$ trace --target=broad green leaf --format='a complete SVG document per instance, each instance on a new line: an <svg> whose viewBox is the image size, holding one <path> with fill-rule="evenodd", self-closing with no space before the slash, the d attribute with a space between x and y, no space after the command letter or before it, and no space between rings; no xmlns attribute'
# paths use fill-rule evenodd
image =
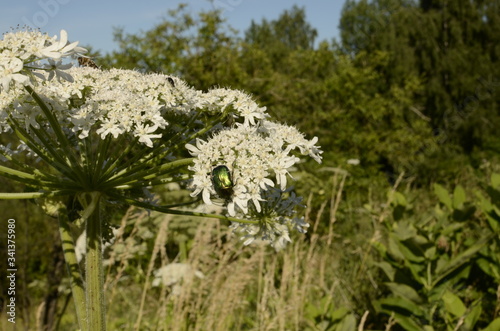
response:
<svg viewBox="0 0 500 331"><path fill-rule="evenodd" d="M436 273L440 276L434 280L434 284L437 284L439 282L452 272L457 269L465 263L467 263L479 250L483 248L486 243L493 237L493 233L488 236L483 237L479 240L473 245L453 258L439 269L436 269Z"/></svg>
<svg viewBox="0 0 500 331"><path fill-rule="evenodd" d="M387 259L387 250L386 246L382 243L378 241L372 241L371 243L372 247L374 247L378 252L382 258Z"/></svg>
<svg viewBox="0 0 500 331"><path fill-rule="evenodd" d="M388 297L378 300L383 310L388 311L392 311L396 310L399 311L404 310L408 311L408 315L425 316L421 306L405 298L399 297Z"/></svg>
<svg viewBox="0 0 500 331"><path fill-rule="evenodd" d="M346 307L341 307L341 308L334 310L330 315L330 316L333 321L337 321L342 319L349 313L349 309L345 308Z"/></svg>
<svg viewBox="0 0 500 331"><path fill-rule="evenodd" d="M500 278L500 265L497 263L493 263L487 259L483 258L481 258L476 261L476 263L481 269L484 272L488 275L492 277L497 279Z"/></svg>
<svg viewBox="0 0 500 331"><path fill-rule="evenodd" d="M450 197L449 193L442 185L435 183L434 186L434 191L438 198L439 198L440 202L444 204L450 210L452 210L452 201Z"/></svg>
<svg viewBox="0 0 500 331"><path fill-rule="evenodd" d="M475 325L479 319L481 315L482 311L482 307L480 303L480 300L476 300L478 301L473 302L471 306L472 307L474 307L468 312L464 322L465 322L466 329L471 330L473 330Z"/></svg>
<svg viewBox="0 0 500 331"><path fill-rule="evenodd" d="M396 270L387 262L383 261L381 262L375 262L374 265L377 266L383 270L385 274L391 282L394 281L394 277Z"/></svg>
<svg viewBox="0 0 500 331"><path fill-rule="evenodd" d="M433 260L436 255L436 246L432 246L425 251L424 255L427 259L432 260Z"/></svg>
<svg viewBox="0 0 500 331"><path fill-rule="evenodd" d="M446 311L457 317L460 317L464 315L466 311L466 308L461 299L450 291L445 291L442 298Z"/></svg>
<svg viewBox="0 0 500 331"><path fill-rule="evenodd" d="M352 314L348 314L335 329L335 331L347 331L356 330L356 326L357 322L355 316Z"/></svg>
<svg viewBox="0 0 500 331"><path fill-rule="evenodd" d="M308 303L305 309L305 315L308 317L313 319L322 314L321 310L315 305L310 303Z"/></svg>
<svg viewBox="0 0 500 331"><path fill-rule="evenodd" d="M391 282L386 282L388 283L384 283L391 291L396 297L400 297L405 298L417 304L422 303L422 299L419 295L416 290L409 286L404 284L397 283Z"/></svg>
<svg viewBox="0 0 500 331"><path fill-rule="evenodd" d="M394 224L394 232L397 236L399 240L406 240L411 238L417 235L417 231L413 225L408 221L401 221Z"/></svg>
<svg viewBox="0 0 500 331"><path fill-rule="evenodd" d="M499 227L500 227L500 213L498 212L493 212L493 211L489 213L485 213L488 223L493 231L497 232Z"/></svg>
<svg viewBox="0 0 500 331"><path fill-rule="evenodd" d="M426 285L427 281L426 274L425 276L424 270L426 269L426 265L424 264L411 263L407 261L406 260L405 266L411 273L413 277L413 279L422 285Z"/></svg>
<svg viewBox="0 0 500 331"><path fill-rule="evenodd" d="M493 173L491 176L491 184L494 189L496 189L500 187L500 174L498 173Z"/></svg>
<svg viewBox="0 0 500 331"><path fill-rule="evenodd" d="M394 313L394 317L398 324L406 330L409 331L421 331L422 327L415 322L411 317L403 315L398 313Z"/></svg>
<svg viewBox="0 0 500 331"><path fill-rule="evenodd" d="M398 205L405 206L407 206L407 201L405 197L402 193L398 192L395 192L394 200L396 201Z"/></svg>
<svg viewBox="0 0 500 331"><path fill-rule="evenodd" d="M500 330L500 318L497 318L492 322L484 329L481 330L483 331L496 331Z"/></svg>
<svg viewBox="0 0 500 331"><path fill-rule="evenodd" d="M397 259L400 260L404 260L405 257L404 256L400 250L399 247L399 241L392 232L389 236L388 243L388 249L389 253Z"/></svg>
<svg viewBox="0 0 500 331"><path fill-rule="evenodd" d="M480 207L482 211L487 212L491 211L493 208L493 206L490 200L485 197L484 196L480 191L475 191L475 194L477 198L480 202Z"/></svg>
<svg viewBox="0 0 500 331"><path fill-rule="evenodd" d="M456 223L452 223L443 228L443 229L441 232L442 235L447 236L448 236L453 233L457 232L466 226L466 224L465 223L461 223L455 222Z"/></svg>
<svg viewBox="0 0 500 331"><path fill-rule="evenodd" d="M422 246L426 245L429 246L434 244L432 243L430 243L429 239L426 237L418 234L412 238L412 242L418 245L418 246Z"/></svg>
<svg viewBox="0 0 500 331"><path fill-rule="evenodd" d="M425 261L425 259L423 256L423 252L419 251L419 247L414 246L410 241L402 242L404 241L399 241L397 242L399 250L400 253L403 254L404 258L410 261L419 263ZM394 234L390 234L391 236Z"/></svg>
<svg viewBox="0 0 500 331"><path fill-rule="evenodd" d="M427 291L427 298L426 298L428 302L440 302L444 292L448 290L449 286L449 283L444 282L440 284L437 284L439 285L433 287L428 293Z"/></svg>
<svg viewBox="0 0 500 331"><path fill-rule="evenodd" d="M453 207L456 209L462 209L463 205L464 204L466 200L466 196L465 191L461 185L457 185L454 190L453 197Z"/></svg>

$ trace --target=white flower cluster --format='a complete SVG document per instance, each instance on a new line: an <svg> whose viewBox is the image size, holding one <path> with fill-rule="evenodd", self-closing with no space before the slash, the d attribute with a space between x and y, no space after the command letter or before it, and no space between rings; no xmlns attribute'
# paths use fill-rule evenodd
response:
<svg viewBox="0 0 500 331"><path fill-rule="evenodd" d="M241 240L243 240L245 245L249 245L257 239L268 241L276 250L280 250L285 247L287 243L291 241L289 234L290 230L295 230L301 233L306 233L309 223L305 222L303 217L296 217L296 207L302 207L302 198L297 196L289 189L282 191L276 188L270 188L262 193L265 201L263 204L263 211L258 224L248 224L233 222L230 226L235 233L242 234Z"/></svg>
<svg viewBox="0 0 500 331"><path fill-rule="evenodd" d="M186 144L188 151L196 157L190 169L194 172L192 184L194 197L200 194L205 204L212 204L212 200L223 187L229 215L259 222L234 225L235 231L244 233L245 245L257 238L271 241L275 247L281 247L290 240L288 232L292 227L304 233L308 225L294 216L293 207L300 205L300 200L287 190L287 182L290 169L301 160L296 155L306 155L321 163L321 152L317 144L318 138L307 140L296 128L268 121L265 107L259 107L250 96L240 91L222 88L214 89L204 92L193 89L180 79L160 74L144 74L129 70L103 70L87 67L74 67L70 64L62 64L61 57L76 56L86 52L75 43L68 43L66 31L61 31L61 39L51 38L36 31L6 33L0 43L0 132L10 132L12 123L24 128L29 134L32 128L50 130L49 117L53 115L65 133L70 133L73 138L84 139L94 134L102 139L123 136L136 139L145 146L152 147L167 131L184 134L183 138L201 134L200 128L207 128L212 137L205 141L197 137L196 145ZM214 182L214 168L223 165L223 182ZM228 116L233 119L232 128L223 128L219 122ZM29 94L32 88L47 107L43 107ZM47 60L48 64L42 65L41 60ZM189 121L194 116L197 121ZM51 115L46 117L49 108Z"/></svg>
<svg viewBox="0 0 500 331"><path fill-rule="evenodd" d="M102 70L86 67L74 67L70 64L54 64L52 60L86 50L76 47L77 43L67 44L67 34L63 29L60 42L36 31L11 33L5 34L0 44L0 80L3 87L0 91L0 132L10 131L10 126L7 120L9 115L24 126L29 133L30 127L39 128L43 118L41 109L31 98L23 85L33 85L36 92L51 107L54 114L65 130L71 131L81 139L86 138L93 129L103 139L110 135L115 138L123 134L129 134L148 147L153 147L154 139L162 137L161 130L166 128L169 124L166 118L174 114L182 113L186 115L194 111L206 112L213 114L226 112L235 118L242 118L244 126L255 125L256 121L266 118L265 107L258 107L251 97L240 91L221 88L211 90L205 93L192 88L178 78L157 74L146 75L132 70ZM49 65L43 66L38 63L44 58L49 60ZM47 78L43 75L46 71L50 72ZM65 79L52 79L54 77Z"/></svg>
<svg viewBox="0 0 500 331"><path fill-rule="evenodd" d="M308 141L296 128L263 120L256 126L240 125L234 128L223 130L206 142L198 138L195 146L189 144L185 146L195 158L194 165L190 169L195 173L193 177L193 197L201 194L203 201L207 204L212 204L212 197L217 197L213 175L213 168L219 165L224 165L230 170L233 184L231 197L227 202L229 216L247 217L259 220L259 224L235 224L235 229L246 234L243 238L248 245L256 238L269 240L277 247L283 246L285 242L289 241L288 232L289 227L303 229L308 226L301 223L300 219L290 218L293 208L299 203L295 196L284 205L277 209L276 194L287 192L287 176L290 170L300 159L291 153L296 149L303 155L308 155L321 163L321 152L315 144L317 138Z"/></svg>
<svg viewBox="0 0 500 331"><path fill-rule="evenodd" d="M85 53L86 50L77 46L79 42L68 43L67 34L65 30L61 30L61 38L57 41L57 36L51 37L36 30L30 31L22 30L14 33L6 33L0 43L0 90L8 91L12 82L18 83L22 85L28 85L30 82L30 73L26 70L27 66L31 69L41 69L35 75L42 79L46 79L43 72L48 71L49 75L48 80L52 79L55 75L60 75L64 78L71 79L61 71L70 67L67 64L62 67L61 58L81 53ZM39 61L46 58L50 63L42 65Z"/></svg>

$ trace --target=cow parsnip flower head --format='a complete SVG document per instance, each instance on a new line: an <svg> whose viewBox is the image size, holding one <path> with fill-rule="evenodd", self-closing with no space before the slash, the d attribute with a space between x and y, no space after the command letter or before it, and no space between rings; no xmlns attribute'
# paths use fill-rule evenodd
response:
<svg viewBox="0 0 500 331"><path fill-rule="evenodd" d="M297 208L302 207L302 198L295 195L290 187L284 191L274 187L271 187L262 192L262 200L261 204L262 210L257 211L254 206L250 206L248 215L239 215L239 217L259 220L255 223L250 223L232 222L231 227L235 233L241 235L240 239L244 241L244 245L248 245L257 240L262 240L268 242L277 250L283 249L287 243L291 242L290 231L295 230L301 233L306 233L309 225L303 218L297 215Z"/></svg>
<svg viewBox="0 0 500 331"><path fill-rule="evenodd" d="M102 211L115 204L132 205L171 214L209 217L230 220L234 231L248 244L258 239L263 240L280 250L290 241L290 231L306 232L308 224L295 212L302 202L287 185L291 169L299 160L299 156L308 156L320 162L322 153L316 145L317 139L307 140L297 129L270 121L265 107L259 107L250 96L240 91L222 88L213 89L206 92L194 89L178 78L161 74L145 74L129 70L102 70L81 57L87 51L68 41L67 33L63 29L59 37L50 37L37 31L21 31L4 34L0 44L0 132L13 142L5 146L0 143L0 175L26 185L24 192L15 193L7 192L0 193L0 199L34 199L50 216L58 217L67 266L77 265L69 223L75 212L67 207L74 206L86 228L85 287L78 269L71 272L73 296L80 330L105 330L105 313L102 282L103 276L102 249L103 233L107 233ZM193 200L187 202L171 201L169 205L160 205L150 191L152 187L172 183L191 184ZM186 209L190 205L211 204L216 195L224 201L228 215L212 214ZM83 67L73 67L76 58Z"/></svg>
<svg viewBox="0 0 500 331"><path fill-rule="evenodd" d="M207 204L212 204L212 198L218 199L217 192L214 186L213 169L219 165L226 165L232 174L231 179L233 184L231 197L226 201L229 215L256 220L253 224L245 224L233 223L233 228L239 232L247 233L242 237L247 245L257 238L269 241L277 248L282 248L290 239L287 232L291 229L300 229L305 231L306 226L301 220L293 215L294 208L300 205L301 200L293 194L288 198L282 199L281 195L289 192L287 185L287 177L291 168L301 160L292 153L296 151L302 155L309 155L320 163L322 152L314 144L317 139L307 140L296 128L263 120L256 126L248 126L242 125L220 131L206 142L198 138L196 146L188 144L186 148L195 156L194 165L188 168L194 172L192 185L194 189L191 195L196 196L201 194L203 201Z"/></svg>
<svg viewBox="0 0 500 331"><path fill-rule="evenodd" d="M61 73L59 69L61 65L60 59L74 54L87 52L86 50L77 46L79 42L68 43L67 34L65 30L61 30L60 39L56 36L51 37L36 30L20 31L4 34L3 38L0 42L0 89L8 91L12 82L23 85L30 84L31 75L36 74L38 78L45 79L44 72L49 72L49 78L52 79L56 72ZM48 60L48 63L43 64L38 61L44 59ZM35 74L32 69L41 69ZM69 76L62 74L64 78L71 79ZM60 69L66 69L70 67L66 66Z"/></svg>
<svg viewBox="0 0 500 331"><path fill-rule="evenodd" d="M214 182L214 167L225 166L229 196L223 199L236 232L244 232L245 245L258 238L270 241L276 247L281 247L290 239L288 234L291 229L305 231L307 225L292 212L301 202L288 187L291 169L306 155L321 163L321 150L316 145L318 138L308 140L296 128L271 121L265 107L261 107L248 95L241 91L224 88L216 88L205 92L194 89L179 78L160 74L145 74L130 70L103 70L87 67L74 67L66 58L73 59L87 52L76 43L70 43L64 29L60 38L47 36L37 31L23 31L5 34L0 43L0 130L4 133L15 132L21 139L17 145L0 146L0 155L8 165L17 166L15 159L21 155L39 160L38 168L31 173L22 167L26 174L19 172L14 177L19 180L24 179L42 195L77 195L82 192L97 191L116 201L154 208L147 190L152 186L191 179L192 197L199 197L206 205L221 200ZM185 159L185 148L194 158ZM178 212L167 208L162 211ZM187 167L191 172L181 171Z"/></svg>

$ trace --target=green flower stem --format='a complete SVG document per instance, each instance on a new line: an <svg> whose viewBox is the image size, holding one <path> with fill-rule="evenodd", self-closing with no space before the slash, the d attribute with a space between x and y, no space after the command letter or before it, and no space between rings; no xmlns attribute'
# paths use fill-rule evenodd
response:
<svg viewBox="0 0 500 331"><path fill-rule="evenodd" d="M113 171L119 167L122 168L126 168L135 162L140 160L135 158L140 156L138 155L132 158L126 159L135 146L137 145L138 139L136 139L131 142L127 144L125 148L113 162L108 162L104 165L102 169L100 178L103 178L106 182L112 175ZM121 139L118 142L114 142L114 144L119 145L120 141L124 141L120 137L117 139ZM106 156L106 154L100 151L100 156ZM105 145L109 147L109 144Z"/></svg>
<svg viewBox="0 0 500 331"><path fill-rule="evenodd" d="M63 132L57 119L52 112L34 90L29 86L25 86L25 88L38 105L43 112L50 124L50 127L53 129L58 141L65 150L71 150L69 141L68 141L66 136ZM70 155L74 156L73 154Z"/></svg>
<svg viewBox="0 0 500 331"><path fill-rule="evenodd" d="M31 128L35 134L39 137L41 144L42 142L43 147L39 145L39 142L35 141L30 134L29 134L22 128L18 122L13 119L10 119L11 126L18 137L22 141L37 155L45 161L49 165L56 169L67 176L71 178L73 171L70 166L69 167L62 155L67 154L60 151L55 151L52 145L54 142L50 142L46 140L44 135L41 134L42 131Z"/></svg>
<svg viewBox="0 0 500 331"><path fill-rule="evenodd" d="M87 248L86 259L86 284L85 288L86 296L88 329L92 331L103 331L106 329L105 324L105 310L103 288L102 244L101 223L101 218L99 204L101 194L98 192L92 192L87 194L80 200L84 208L82 217L86 225Z"/></svg>
<svg viewBox="0 0 500 331"><path fill-rule="evenodd" d="M154 180L141 182L135 182L128 184L116 186L115 189L120 190L126 190L136 188L141 188L145 186L150 186L150 187L172 183L185 181L193 177L187 174L184 175L174 177L176 178L171 177L163 178L155 178Z"/></svg>
<svg viewBox="0 0 500 331"><path fill-rule="evenodd" d="M73 183L53 176L44 176L44 174L40 175L38 171L34 171L39 174L36 175L7 167L3 166L0 166L0 175L11 179L15 181L19 182L35 187L40 190L52 191L55 189L59 190L64 189L71 189L75 186Z"/></svg>
<svg viewBox="0 0 500 331"><path fill-rule="evenodd" d="M120 195L111 195L114 199L120 200L128 204L137 206L143 208L169 214L181 215L190 216L200 217L213 218L225 220L235 222L247 224L258 224L260 221L247 220L221 215L204 213L188 211L178 210L172 209L162 206L158 206L152 205L147 203L124 197Z"/></svg>
<svg viewBox="0 0 500 331"><path fill-rule="evenodd" d="M186 158L166 163L165 163L158 167L153 170L147 170L151 173L149 174L144 176L143 179L146 180L153 179L159 176L169 173L173 171L191 164L195 158Z"/></svg>
<svg viewBox="0 0 500 331"><path fill-rule="evenodd" d="M32 167L27 164L23 162L21 162L7 153L3 152L5 151L0 151L0 156L4 157L7 160L15 166L22 170L31 174L32 175L36 175L40 177L44 177L47 178L51 176L37 169L33 169ZM55 178L55 176L52 177Z"/></svg>
<svg viewBox="0 0 500 331"><path fill-rule="evenodd" d="M24 192L22 193L0 193L0 200L4 200L25 199L34 199L52 196L56 196L52 192L49 194L45 192ZM58 194L61 195L63 194Z"/></svg>
<svg viewBox="0 0 500 331"><path fill-rule="evenodd" d="M177 160L163 164L160 166L153 169L149 169L142 171L132 171L122 172L117 174L112 178L108 180L105 187L115 187L119 185L130 185L134 182L138 180L142 182L148 179L152 179L156 177L167 173L190 164L193 162L194 158L188 158L184 159ZM128 177L127 174L131 174Z"/></svg>
<svg viewBox="0 0 500 331"><path fill-rule="evenodd" d="M108 151L112 140L111 136L107 136L104 140L104 141L100 138L99 143L97 150L98 154L97 155L97 160L95 164L94 165L93 173L97 174L93 177L94 182L92 183L96 186L104 171L105 171L104 166L108 155L107 155L106 151ZM121 153L119 157L123 157Z"/></svg>
<svg viewBox="0 0 500 331"><path fill-rule="evenodd" d="M65 261L70 276L71 288L79 326L81 331L88 330L86 314L86 304L84 286L79 266L75 252L75 245L70 231L67 208L63 205L59 210L58 216L59 220L59 227Z"/></svg>
<svg viewBox="0 0 500 331"><path fill-rule="evenodd" d="M24 180L22 179L31 180L36 180L34 175L29 173L24 172L17 170L12 169L8 167L2 166L0 164L0 175L8 176L12 177L16 177L20 179L19 181Z"/></svg>
<svg viewBox="0 0 500 331"><path fill-rule="evenodd" d="M47 141L42 144L47 148L50 148L49 152L54 158L59 159L63 154L69 162L67 165L64 158L59 165L63 167L62 172L65 173L64 168L72 170L68 172L69 175L73 173L78 174L82 180L81 166L80 165L79 159L75 153L75 150L64 133L57 119L52 111L47 106L34 90L29 86L25 86L25 88L43 112L56 136L56 141L49 142ZM39 138L43 140L41 131L32 127L32 128ZM51 146L61 146L62 150L57 151L53 150ZM42 157L43 153L38 156ZM48 136L47 139L51 139ZM20 129L19 125L17 128Z"/></svg>

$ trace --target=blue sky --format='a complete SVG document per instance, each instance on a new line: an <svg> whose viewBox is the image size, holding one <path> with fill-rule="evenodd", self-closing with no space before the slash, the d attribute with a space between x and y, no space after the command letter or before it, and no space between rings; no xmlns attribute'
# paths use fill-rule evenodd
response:
<svg viewBox="0 0 500 331"><path fill-rule="evenodd" d="M305 7L307 20L318 32L318 41L324 40L339 39L338 25L344 0L296 0L292 1L278 0L214 0L212 3L206 0L185 1L175 0L129 0L117 1L77 0L0 0L1 7L0 14L0 33L7 32L12 27L27 25L40 28L42 32L46 32L52 35L58 34L61 29L67 30L71 41L79 40L82 45L91 45L94 49L106 53L116 48L112 38L113 27L121 27L128 33L134 33L148 30L160 22L161 18L166 16L167 10L177 8L179 3L188 3L193 14L201 10L222 9L223 15L231 26L242 32L249 26L252 19L259 23L263 17L269 20L276 19L286 9L290 9L295 4L301 7Z"/></svg>

